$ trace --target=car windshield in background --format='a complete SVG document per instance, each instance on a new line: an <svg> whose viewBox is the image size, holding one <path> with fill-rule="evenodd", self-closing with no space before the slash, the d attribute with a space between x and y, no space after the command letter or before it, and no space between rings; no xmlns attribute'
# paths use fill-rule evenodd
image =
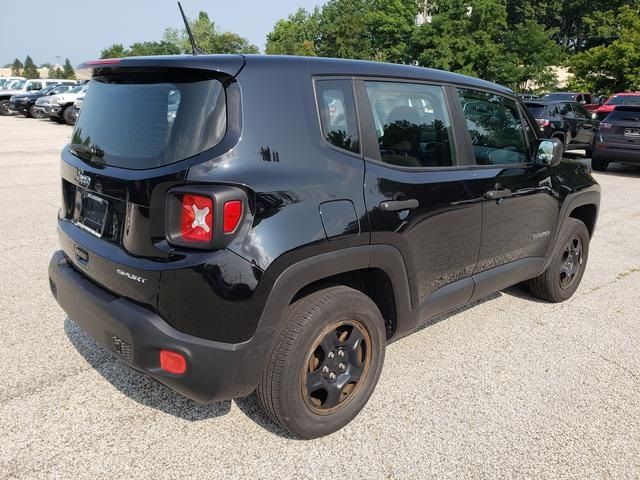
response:
<svg viewBox="0 0 640 480"><path fill-rule="evenodd" d="M605 103L608 105L623 105L632 104L632 105L636 104L640 105L640 95L615 95Z"/></svg>
<svg viewBox="0 0 640 480"><path fill-rule="evenodd" d="M527 108L532 115L536 118L539 118L545 115L545 106L537 103L526 103Z"/></svg>
<svg viewBox="0 0 640 480"><path fill-rule="evenodd" d="M9 82L8 89L11 90L18 90L22 88L23 88L26 83L26 80L16 80L10 83Z"/></svg>
<svg viewBox="0 0 640 480"><path fill-rule="evenodd" d="M124 81L115 76L107 78L99 77L91 81L83 102L82 113L74 130L71 143L82 144L98 148L105 153L99 163L127 169L146 169L170 164L196 155L218 144L226 132L226 101L224 88L219 81L212 79L189 81L168 81L164 83L145 83L129 76Z"/></svg>
<svg viewBox="0 0 640 480"><path fill-rule="evenodd" d="M548 94L542 97L542 100L548 100L546 101L555 100L561 100L570 101L574 100L574 94L566 93L551 93L553 94Z"/></svg>

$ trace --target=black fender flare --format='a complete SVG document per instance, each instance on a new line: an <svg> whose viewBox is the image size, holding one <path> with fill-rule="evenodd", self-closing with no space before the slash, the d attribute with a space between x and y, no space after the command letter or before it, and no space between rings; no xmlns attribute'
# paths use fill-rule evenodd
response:
<svg viewBox="0 0 640 480"><path fill-rule="evenodd" d="M314 282L342 273L369 268L379 268L387 274L392 284L398 321L408 317L411 310L411 302L408 279L404 259L397 248L387 245L365 245L350 247L314 256L292 264L279 274L275 280L253 336L247 343L252 343L251 348L244 349L248 353L246 361L254 365L264 365L269 354L272 350L282 325L283 313L301 288ZM247 379L247 384L255 386L259 382L262 368L255 368L249 373L252 378ZM264 274L269 275L268 269Z"/></svg>

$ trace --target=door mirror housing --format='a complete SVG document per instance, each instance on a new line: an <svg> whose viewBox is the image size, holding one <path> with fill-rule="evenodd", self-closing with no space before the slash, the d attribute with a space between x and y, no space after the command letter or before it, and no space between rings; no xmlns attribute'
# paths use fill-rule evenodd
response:
<svg viewBox="0 0 640 480"><path fill-rule="evenodd" d="M552 138L550 139L544 139L539 141L536 156L535 163L542 166L556 166L561 162L564 151L564 144L557 138Z"/></svg>

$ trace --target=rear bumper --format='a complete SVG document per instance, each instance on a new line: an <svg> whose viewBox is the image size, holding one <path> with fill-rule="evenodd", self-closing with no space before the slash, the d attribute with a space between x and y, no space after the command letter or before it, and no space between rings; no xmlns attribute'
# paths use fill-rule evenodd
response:
<svg viewBox="0 0 640 480"><path fill-rule="evenodd" d="M607 145L605 149L598 143L592 153L592 157L598 160L609 162L616 162L634 164L640 164L640 149L636 148L635 149L629 148L620 148Z"/></svg>
<svg viewBox="0 0 640 480"><path fill-rule="evenodd" d="M90 336L105 349L132 367L147 374L182 395L203 403L240 397L250 394L256 386L264 360L264 348L254 348L253 341L236 344L217 342L196 337L177 331L154 313L126 299L114 296L85 277L71 265L61 250L53 255L49 265L49 275L52 293L63 310ZM187 360L187 372L182 375L170 374L160 369L159 353L162 348L182 353Z"/></svg>

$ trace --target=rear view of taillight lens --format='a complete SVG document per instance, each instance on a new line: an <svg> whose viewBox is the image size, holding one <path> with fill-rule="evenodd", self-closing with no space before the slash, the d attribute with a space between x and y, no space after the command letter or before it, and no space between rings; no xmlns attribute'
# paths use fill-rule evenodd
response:
<svg viewBox="0 0 640 480"><path fill-rule="evenodd" d="M166 238L169 243L175 246L202 249L212 249L223 248L235 238L241 230L240 226L247 213L248 199L244 190L236 187L216 185L209 186L199 185L178 187L168 192L166 205L165 224Z"/></svg>
<svg viewBox="0 0 640 480"><path fill-rule="evenodd" d="M188 194L184 194L182 197L181 221L180 222L182 239L197 242L210 242L213 237L213 202L212 198L204 196Z"/></svg>

